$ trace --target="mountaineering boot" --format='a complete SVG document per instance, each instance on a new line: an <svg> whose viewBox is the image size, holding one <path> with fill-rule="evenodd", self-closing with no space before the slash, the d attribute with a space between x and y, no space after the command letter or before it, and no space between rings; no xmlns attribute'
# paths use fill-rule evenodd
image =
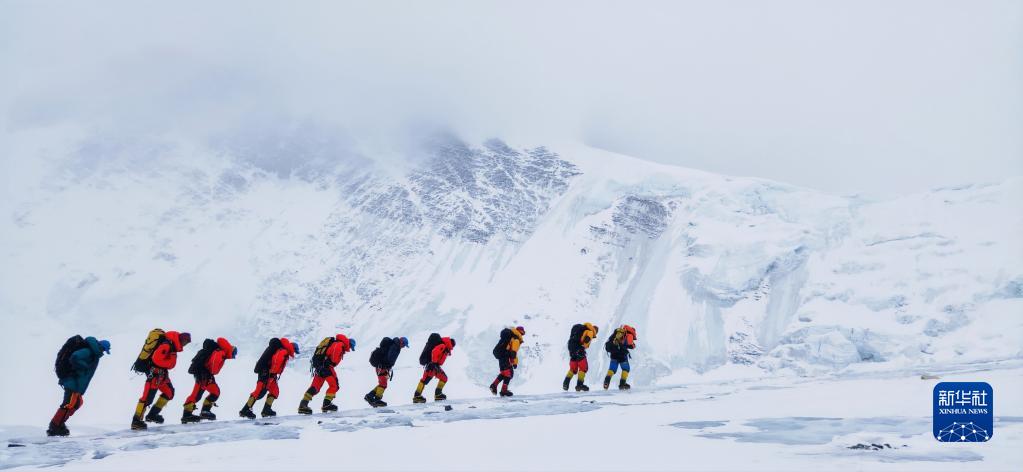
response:
<svg viewBox="0 0 1023 472"><path fill-rule="evenodd" d="M334 412L338 411L338 407L334 404L333 404L331 400L324 399L321 409L321 411L325 413Z"/></svg>
<svg viewBox="0 0 1023 472"><path fill-rule="evenodd" d="M159 414L162 408L154 406L145 417L145 421L154 423L159 424L164 424L164 418Z"/></svg>
<svg viewBox="0 0 1023 472"><path fill-rule="evenodd" d="M181 420L182 424L194 423L198 423L200 421L201 417L193 414L192 411L185 410L183 413Z"/></svg>
<svg viewBox="0 0 1023 472"><path fill-rule="evenodd" d="M203 420L216 421L217 417L213 412L207 409L203 409L200 413L199 417Z"/></svg>
<svg viewBox="0 0 1023 472"><path fill-rule="evenodd" d="M506 388L500 391L500 396L503 397L509 397L514 395L513 392L512 392Z"/></svg>
<svg viewBox="0 0 1023 472"><path fill-rule="evenodd" d="M631 388L631 384L630 386L624 379L620 380L619 387L617 387L621 390L627 390Z"/></svg>
<svg viewBox="0 0 1023 472"><path fill-rule="evenodd" d="M62 424L60 425L55 425L51 423L48 428L46 432L47 436L54 437L61 437L68 436L70 433L66 426Z"/></svg>
<svg viewBox="0 0 1023 472"><path fill-rule="evenodd" d="M421 393L416 393L413 397L413 403L419 404L420 403L426 403L426 398L421 395Z"/></svg>
<svg viewBox="0 0 1023 472"><path fill-rule="evenodd" d="M277 413L273 410L269 404L264 404L263 408L261 412L261 416L264 418L271 417L275 417Z"/></svg>
<svg viewBox="0 0 1023 472"><path fill-rule="evenodd" d="M254 419L256 418L256 415L248 405L245 405L239 412L239 416L243 418Z"/></svg>
<svg viewBox="0 0 1023 472"><path fill-rule="evenodd" d="M566 391L568 390L570 385L571 379L571 377L566 377L563 382L563 390Z"/></svg>
<svg viewBox="0 0 1023 472"><path fill-rule="evenodd" d="M141 430L147 430L148 428L145 422L141 419L137 417L133 416L131 425L131 429L136 431Z"/></svg>
<svg viewBox="0 0 1023 472"><path fill-rule="evenodd" d="M610 384L611 378L610 376L606 376L603 383L603 389L606 390L608 389Z"/></svg>
<svg viewBox="0 0 1023 472"><path fill-rule="evenodd" d="M447 397L442 391L438 390L436 391L435 392L435 401L442 401L447 399Z"/></svg>
<svg viewBox="0 0 1023 472"><path fill-rule="evenodd" d="M208 420L212 421L217 419L217 416L211 411L212 407L217 406L217 404L208 397L207 400L203 402L199 416L203 420Z"/></svg>
<svg viewBox="0 0 1023 472"><path fill-rule="evenodd" d="M490 387L490 390L493 395L497 395L498 393L496 384L492 384Z"/></svg>
<svg viewBox="0 0 1023 472"><path fill-rule="evenodd" d="M298 408L297 413L305 415L309 415L313 414L313 410L308 406L308 401L306 400L302 400Z"/></svg>
<svg viewBox="0 0 1023 472"><path fill-rule="evenodd" d="M387 403L383 401L376 396L374 391L371 391L365 395L364 398L370 405L375 408L382 407L386 407Z"/></svg>
<svg viewBox="0 0 1023 472"><path fill-rule="evenodd" d="M582 392L589 391L589 390L588 386L582 383L578 383L575 387L575 391L578 392Z"/></svg>

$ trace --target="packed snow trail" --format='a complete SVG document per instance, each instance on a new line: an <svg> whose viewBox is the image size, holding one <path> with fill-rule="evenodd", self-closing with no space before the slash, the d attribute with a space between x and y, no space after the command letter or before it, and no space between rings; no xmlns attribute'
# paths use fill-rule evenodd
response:
<svg viewBox="0 0 1023 472"><path fill-rule="evenodd" d="M435 402L419 405L390 406L376 409L369 408L308 416L295 414L267 418L206 421L190 425L172 424L176 419L168 415L165 425L151 425L147 431L124 430L101 435L63 438L15 438L7 441L9 459L0 464L0 469L25 465L50 466L88 457L99 459L121 452L225 442L259 440L299 439L302 429L314 424L326 431L341 432L398 427L413 427L433 423L571 414L592 411L606 405L623 406L628 404L612 401L619 391L614 390L606 392L593 392L585 394L565 393L487 399L481 398ZM222 417L233 412L224 407L221 412ZM670 391L680 388L658 389Z"/></svg>
<svg viewBox="0 0 1023 472"><path fill-rule="evenodd" d="M885 468L948 468L962 461L982 461L986 469L1006 468L1023 458L1014 446L1023 435L1023 407L1010 401L996 404L996 427L992 442L968 446L937 443L931 435L930 390L940 380L968 379L989 381L1001 398L1018 398L1023 392L1023 365L1016 361L948 367L936 373L943 378L923 380L918 371L867 372L823 379L775 378L713 382L671 387L527 395L505 399L489 397L349 410L334 414L290 415L254 420L222 420L194 425L163 424L144 432L123 431L56 439L39 436L8 439L0 455L0 468L58 466L101 469L136 468L140 459L151 469L203 468L202 464L217 464L217 468L258 470L286 466L313 469L336 468L339 460L353 468L452 468L447 458L459 456L458 469L484 469L498 456L512 452L523 460L517 469L582 469L585 465L573 461L578 451L598 452L584 468L607 470L635 464L665 469L749 468L754 462L768 468L812 468L851 466ZM381 444L397 453L381 456ZM222 417L234 412L221 408Z"/></svg>

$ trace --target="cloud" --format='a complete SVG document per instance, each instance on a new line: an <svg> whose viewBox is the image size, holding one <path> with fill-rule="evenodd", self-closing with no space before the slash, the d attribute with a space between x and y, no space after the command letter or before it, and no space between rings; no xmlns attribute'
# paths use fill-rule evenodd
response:
<svg viewBox="0 0 1023 472"><path fill-rule="evenodd" d="M1023 5L1018 2L860 2L846 4L788 1L780 2L673 2L633 4L610 2L533 2L498 4L482 2L330 2L289 5L256 2L60 4L8 3L0 27L0 124L10 140L40 128L69 126L104 135L154 135L201 141L280 123L311 123L365 140L386 142L411 129L449 128L472 141L497 136L531 145L568 138L654 160L727 173L765 177L837 192L866 191L900 193L937 185L1023 174L1023 40Z"/></svg>

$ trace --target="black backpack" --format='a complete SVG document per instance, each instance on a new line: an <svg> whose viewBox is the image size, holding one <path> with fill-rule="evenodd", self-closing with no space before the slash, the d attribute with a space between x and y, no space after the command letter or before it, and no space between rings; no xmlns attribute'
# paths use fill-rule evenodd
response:
<svg viewBox="0 0 1023 472"><path fill-rule="evenodd" d="M280 349L284 347L279 338L272 338L269 342L268 346L257 361L254 368L254 373L261 374L269 373L272 356Z"/></svg>
<svg viewBox="0 0 1023 472"><path fill-rule="evenodd" d="M605 349L608 353L612 353L617 350L614 343L614 340L617 329L614 329L610 334L607 339L605 343Z"/></svg>
<svg viewBox="0 0 1023 472"><path fill-rule="evenodd" d="M212 377L212 373L208 369L206 364L213 352L220 347L214 340L206 338L203 343L202 347L192 359L187 373L194 375L197 379L207 379Z"/></svg>
<svg viewBox="0 0 1023 472"><path fill-rule="evenodd" d="M631 355L627 346L624 345L624 332L622 333L623 341L621 344L615 342L615 339L621 330L620 328L612 331L607 339L605 345L605 349L612 358L627 358Z"/></svg>
<svg viewBox="0 0 1023 472"><path fill-rule="evenodd" d="M582 346L581 341L581 337L586 328L584 324L575 324L571 329L570 333L570 337L567 345L569 350L579 350Z"/></svg>
<svg viewBox="0 0 1023 472"><path fill-rule="evenodd" d="M384 337L381 341L379 346L372 351L369 361L371 365L376 368L381 368L385 361L389 351L394 341L392 338Z"/></svg>
<svg viewBox="0 0 1023 472"><path fill-rule="evenodd" d="M74 371L73 367L70 362L71 355L77 350L88 347L88 343L79 335L75 335L67 339L59 351L56 358L54 370L58 379L65 378L73 375Z"/></svg>
<svg viewBox="0 0 1023 472"><path fill-rule="evenodd" d="M435 347L443 342L441 335L437 333L431 333L423 350L419 358L420 364L424 366L430 363L432 359L432 351Z"/></svg>
<svg viewBox="0 0 1023 472"><path fill-rule="evenodd" d="M500 333L500 338L493 350L494 357L498 359L503 359L507 357L507 347L513 335L510 328L504 328Z"/></svg>

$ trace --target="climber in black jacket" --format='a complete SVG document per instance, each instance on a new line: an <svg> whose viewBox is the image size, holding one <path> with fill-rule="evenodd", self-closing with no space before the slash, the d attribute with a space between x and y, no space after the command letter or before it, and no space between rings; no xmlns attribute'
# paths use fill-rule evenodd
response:
<svg viewBox="0 0 1023 472"><path fill-rule="evenodd" d="M365 395L364 399L373 407L383 407L388 405L381 399L388 385L388 381L393 377L393 369L402 348L408 347L409 343L407 337L384 337L381 341L379 346L371 353L370 360L370 364L375 368L378 381L378 385L372 390Z"/></svg>

